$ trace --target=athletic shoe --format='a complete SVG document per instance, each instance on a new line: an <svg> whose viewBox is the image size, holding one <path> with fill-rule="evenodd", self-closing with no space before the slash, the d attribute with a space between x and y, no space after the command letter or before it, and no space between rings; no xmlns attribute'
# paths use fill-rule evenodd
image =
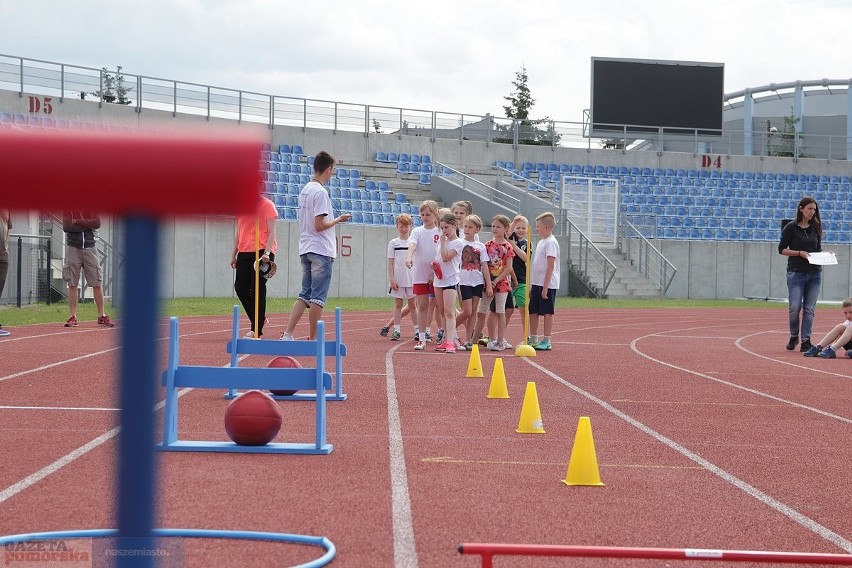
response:
<svg viewBox="0 0 852 568"><path fill-rule="evenodd" d="M476 342L480 345L483 346L487 346L489 342L490 341L488 336L483 336L479 337L481 338Z"/></svg>
<svg viewBox="0 0 852 568"><path fill-rule="evenodd" d="M821 352L821 348L817 345L818 346L811 346L808 350L803 353L803 356L808 357L816 357Z"/></svg>
<svg viewBox="0 0 852 568"><path fill-rule="evenodd" d="M446 351L449 342L441 342L443 343L438 343L435 347L436 352L437 351Z"/></svg>
<svg viewBox="0 0 852 568"><path fill-rule="evenodd" d="M445 334L445 333L443 329L439 329L437 333L436 342L440 344L441 342L442 344Z"/></svg>
<svg viewBox="0 0 852 568"><path fill-rule="evenodd" d="M445 347L444 352L447 353L456 353L456 347L453 343L448 341L449 342L445 342Z"/></svg>
<svg viewBox="0 0 852 568"><path fill-rule="evenodd" d="M385 326L380 329L380 336L384 337L388 336L389 332L389 327Z"/></svg>
<svg viewBox="0 0 852 568"><path fill-rule="evenodd" d="M391 336L391 340L395 341L399 341L401 338L401 333L398 331L394 331Z"/></svg>
<svg viewBox="0 0 852 568"><path fill-rule="evenodd" d="M77 318L75 316L71 316L64 325L66 327L78 327L79 325Z"/></svg>
<svg viewBox="0 0 852 568"><path fill-rule="evenodd" d="M551 343L547 340L543 340L533 345L534 349L538 351L548 351L552 349Z"/></svg>
<svg viewBox="0 0 852 568"><path fill-rule="evenodd" d="M414 350L422 351L425 347L425 342L421 341L418 340L415 345L414 348Z"/></svg>
<svg viewBox="0 0 852 568"><path fill-rule="evenodd" d="M504 339L503 341L503 345L504 349L511 349L514 347L508 341Z"/></svg>
<svg viewBox="0 0 852 568"><path fill-rule="evenodd" d="M464 347L466 351L472 351L473 344L469 341L464 343ZM849 352L852 353L852 351Z"/></svg>
<svg viewBox="0 0 852 568"><path fill-rule="evenodd" d="M114 322L111 321L108 315L103 315L98 317L97 323L104 326L109 327L113 327L115 326Z"/></svg>
<svg viewBox="0 0 852 568"><path fill-rule="evenodd" d="M852 350L848 350L847 352L846 350L846 357L848 358L852 358Z"/></svg>
<svg viewBox="0 0 852 568"><path fill-rule="evenodd" d="M294 341L294 336L293 338L292 334L288 333L285 331L286 332L282 332L280 337L279 340L284 341Z"/></svg>
<svg viewBox="0 0 852 568"><path fill-rule="evenodd" d="M496 340L492 341L487 344L487 349L491 351L501 351L505 350L505 348L502 344L498 344Z"/></svg>
<svg viewBox="0 0 852 568"><path fill-rule="evenodd" d="M425 331L425 338L424 343L426 343L431 342L432 338L431 334L427 331L426 333Z"/></svg>
<svg viewBox="0 0 852 568"><path fill-rule="evenodd" d="M457 338L454 343L454 345L457 351L465 351L467 350L464 344L462 344Z"/></svg>
<svg viewBox="0 0 852 568"><path fill-rule="evenodd" d="M0 329L0 337L10 336L11 334L10 332L6 330Z"/></svg>
<svg viewBox="0 0 852 568"><path fill-rule="evenodd" d="M829 359L830 358L836 358L836 354L834 350L829 346L822 351L818 354L818 357L823 358Z"/></svg>
<svg viewBox="0 0 852 568"><path fill-rule="evenodd" d="M245 338L250 339L255 339L255 335L253 331L249 330L244 336ZM258 339L263 336L261 335L262 336L258 336Z"/></svg>
<svg viewBox="0 0 852 568"><path fill-rule="evenodd" d="M803 340L799 349L803 352L807 351L808 350L812 347L810 340Z"/></svg>
<svg viewBox="0 0 852 568"><path fill-rule="evenodd" d="M791 336L785 349L790 351L794 350L799 341L797 336Z"/></svg>

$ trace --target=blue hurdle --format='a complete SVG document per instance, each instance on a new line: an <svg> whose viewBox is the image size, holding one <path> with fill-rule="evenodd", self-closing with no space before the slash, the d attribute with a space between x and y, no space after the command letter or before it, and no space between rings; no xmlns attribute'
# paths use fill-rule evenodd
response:
<svg viewBox="0 0 852 568"><path fill-rule="evenodd" d="M329 454L334 447L326 441L326 390L331 387L331 375L325 371L326 341L296 342L310 345L310 349L304 349L300 345L299 354L316 356L316 368L299 368L287 369L220 367L179 365L179 344L178 319L173 316L170 321L169 353L167 370L162 374L166 390L163 441L156 446L159 450L258 453ZM218 441L188 441L178 439L178 391L181 387L227 389L315 389L316 395L313 399L316 404L316 430L314 443L271 443L261 446L241 446L232 442ZM261 353L281 356L281 350L292 352L287 346L293 342L269 341ZM324 337L325 322L320 321L317 328L318 336ZM244 340L248 343L260 344L265 342Z"/></svg>
<svg viewBox="0 0 852 568"><path fill-rule="evenodd" d="M286 356L313 356L316 352L315 341L302 340L298 341L288 341L268 340L239 337L239 325L240 311L239 306L235 305L233 310L232 339L225 348L231 354L231 367L236 369L239 365L239 354ZM324 399L332 401L345 401L348 397L343 391L343 380L342 357L347 355L347 347L342 341L342 331L341 308L335 307L335 334L333 340L325 340L325 352L328 357L335 356L335 369L334 394L326 393ZM291 395L270 395L277 400L313 401L317 399L317 393L295 393ZM232 399L239 395L236 385L225 393L225 399ZM278 387L273 387L277 390L294 390ZM323 333L318 330L318 337L324 337Z"/></svg>

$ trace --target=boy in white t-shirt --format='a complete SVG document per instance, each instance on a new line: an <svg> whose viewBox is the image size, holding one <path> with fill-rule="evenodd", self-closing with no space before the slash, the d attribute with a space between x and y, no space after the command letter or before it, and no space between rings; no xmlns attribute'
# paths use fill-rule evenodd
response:
<svg viewBox="0 0 852 568"><path fill-rule="evenodd" d="M413 278L413 289L419 330L414 349L423 351L427 339L425 332L427 328L430 304L434 305L434 289L433 285L434 273L432 266L439 244L440 233L437 225L438 207L436 202L432 200L426 200L421 204L419 211L423 224L413 229L405 265L412 270Z"/></svg>
<svg viewBox="0 0 852 568"><path fill-rule="evenodd" d="M411 269L405 265L411 238L411 233L413 222L412 217L408 214L403 213L398 215L396 219L396 226L399 236L389 241L387 253L388 263L389 295L394 298L393 329L390 339L394 341L399 341L401 337L401 325L404 303L407 302L411 319L416 331L417 329L417 310L414 304L413 277Z"/></svg>
<svg viewBox="0 0 852 568"><path fill-rule="evenodd" d="M845 299L841 305L845 320L836 326L818 343L802 354L807 357L836 358L836 351L842 347L846 350L846 357L852 357L852 297Z"/></svg>
<svg viewBox="0 0 852 568"><path fill-rule="evenodd" d="M558 242L552 233L555 225L555 215L551 212L546 212L537 216L535 222L536 229L540 239L535 248L532 261L530 278L531 284L529 300L530 345L536 350L548 351L552 349L551 342L551 335L555 306L556 294L560 284L560 248ZM540 316L543 321L543 336L539 339L538 334L538 325Z"/></svg>

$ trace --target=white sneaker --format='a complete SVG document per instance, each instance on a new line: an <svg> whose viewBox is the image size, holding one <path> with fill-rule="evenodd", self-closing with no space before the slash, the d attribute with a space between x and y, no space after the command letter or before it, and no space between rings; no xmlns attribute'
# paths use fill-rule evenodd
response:
<svg viewBox="0 0 852 568"><path fill-rule="evenodd" d="M424 341L420 341L418 340L414 346L414 350L422 351L425 347L425 343Z"/></svg>
<svg viewBox="0 0 852 568"><path fill-rule="evenodd" d="M466 351L466 346L457 339L454 342L455 346L458 351Z"/></svg>
<svg viewBox="0 0 852 568"><path fill-rule="evenodd" d="M10 336L11 334L12 333L6 330L0 329L0 337Z"/></svg>
<svg viewBox="0 0 852 568"><path fill-rule="evenodd" d="M294 341L294 337L289 333L285 331L281 333L280 340L283 341Z"/></svg>
<svg viewBox="0 0 852 568"><path fill-rule="evenodd" d="M491 351L501 351L505 350L505 348L502 344L498 344L496 340L492 341L490 341L487 345L487 349Z"/></svg>
<svg viewBox="0 0 852 568"><path fill-rule="evenodd" d="M246 338L251 339L255 339L255 335L253 331L249 330L244 336Z"/></svg>
<svg viewBox="0 0 852 568"><path fill-rule="evenodd" d="M512 349L513 346L508 341L504 339L503 341L503 345L504 349Z"/></svg>

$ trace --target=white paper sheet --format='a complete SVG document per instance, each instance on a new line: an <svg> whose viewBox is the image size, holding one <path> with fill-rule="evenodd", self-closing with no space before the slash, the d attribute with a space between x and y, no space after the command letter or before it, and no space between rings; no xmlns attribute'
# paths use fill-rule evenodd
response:
<svg viewBox="0 0 852 568"><path fill-rule="evenodd" d="M835 253L831 252L812 252L814 253L809 253L807 258L810 264L819 265L834 265L838 264Z"/></svg>

